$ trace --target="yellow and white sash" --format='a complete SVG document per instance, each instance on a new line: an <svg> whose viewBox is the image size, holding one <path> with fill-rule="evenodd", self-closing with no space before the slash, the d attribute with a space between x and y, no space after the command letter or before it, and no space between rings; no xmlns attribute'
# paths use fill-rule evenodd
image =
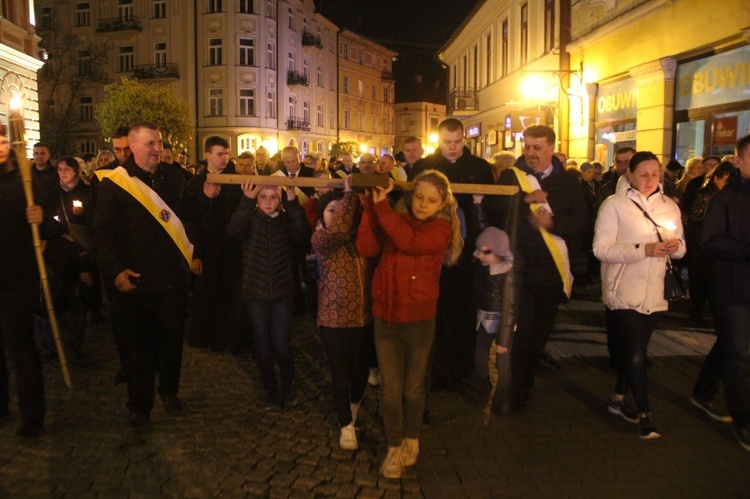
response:
<svg viewBox="0 0 750 499"><path fill-rule="evenodd" d="M570 270L570 265L567 246L564 240L560 237L551 233L540 225L539 229L545 243L551 255L563 282L564 291L567 297L570 298L572 289L573 280L573 276ZM511 167L517 177L520 187L524 192L529 193L541 189L540 185L536 177L532 175L528 175L517 167ZM529 208L535 213L541 210L553 215L552 209L548 203L539 204L532 203Z"/></svg>
<svg viewBox="0 0 750 499"><path fill-rule="evenodd" d="M194 247L187 237L183 224L179 218L156 192L136 177L131 177L125 168L121 166L111 170L100 170L94 171L101 182L106 177L127 192L146 209L161 225L173 241L187 261L188 265L192 264Z"/></svg>
<svg viewBox="0 0 750 499"><path fill-rule="evenodd" d="M404 168L397 164L394 168L389 171L390 177L396 182L407 182L407 174Z"/></svg>

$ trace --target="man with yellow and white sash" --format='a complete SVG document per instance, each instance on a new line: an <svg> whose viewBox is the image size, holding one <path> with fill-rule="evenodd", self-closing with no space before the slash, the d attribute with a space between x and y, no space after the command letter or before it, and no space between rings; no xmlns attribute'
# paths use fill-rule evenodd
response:
<svg viewBox="0 0 750 499"><path fill-rule="evenodd" d="M154 402L155 375L159 376L159 392L166 412L172 415L182 414L182 407L178 398L187 296L193 247L187 237L181 220L183 176L177 167L160 161L162 136L155 124L142 122L131 127L128 137L132 154L121 167L102 171L94 224L94 235L102 274L115 286L122 309L132 369L128 384L128 404L132 425L138 427L150 424L150 415Z"/></svg>
<svg viewBox="0 0 750 499"><path fill-rule="evenodd" d="M528 404L537 367L553 325L559 304L570 297L572 282L568 253L579 250L584 232L589 220L588 212L578 178L565 174L565 167L553 155L556 144L555 132L547 126L537 125L524 130L524 154L516 161L516 166L503 172L498 180L498 184L520 186L520 193L514 197L496 196L494 200L504 207L495 213L507 214L511 209L517 218L516 249L517 264L521 270L521 280L517 326L511 350L512 404L516 410ZM502 227L508 223L504 215L492 224Z"/></svg>

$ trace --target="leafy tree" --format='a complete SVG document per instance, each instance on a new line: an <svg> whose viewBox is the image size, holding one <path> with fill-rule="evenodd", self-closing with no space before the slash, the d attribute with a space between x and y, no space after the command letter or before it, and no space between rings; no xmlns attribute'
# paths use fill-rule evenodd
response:
<svg viewBox="0 0 750 499"><path fill-rule="evenodd" d="M358 146L357 142L351 141L341 141L334 143L331 147L331 156L339 158L345 153L349 153L353 155L353 156L357 156Z"/></svg>
<svg viewBox="0 0 750 499"><path fill-rule="evenodd" d="M104 69L109 65L111 48L108 44L86 42L76 35L64 30L54 17L39 29L42 40L39 45L47 51L47 60L38 75L38 81L40 100L40 131L42 140L48 145L53 156L59 156L75 150L75 141L81 137L82 132L91 132L94 124L87 116L81 116L80 99L88 96L103 84L108 83L109 79Z"/></svg>
<svg viewBox="0 0 750 499"><path fill-rule="evenodd" d="M109 137L120 126L129 126L141 121L149 121L155 123L159 128L165 141L180 150L185 149L190 139L194 136L196 127L189 105L177 92L174 87L141 83L136 79L122 77L120 81L105 86L105 101L96 106L96 119L104 136Z"/></svg>

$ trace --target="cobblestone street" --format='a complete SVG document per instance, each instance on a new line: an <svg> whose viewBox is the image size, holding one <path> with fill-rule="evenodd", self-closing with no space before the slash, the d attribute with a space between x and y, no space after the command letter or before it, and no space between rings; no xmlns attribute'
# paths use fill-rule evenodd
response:
<svg viewBox="0 0 750 499"><path fill-rule="evenodd" d="M714 422L691 406L688 397L704 355L713 340L710 331L682 328L683 314L671 314L652 340L650 378L651 405L662 439L642 442L635 426L607 413L606 406L616 373L607 365L602 306L597 302L573 300L558 316L557 330L548 347L552 360L542 367L530 406L521 412L485 421L482 412L466 403L458 393L431 393L428 404L433 414L433 426L422 433L420 460L400 481L381 478L377 471L385 450L383 430L377 414L377 391L369 387L359 421L360 450L349 453L338 449L338 431L331 411L327 363L310 318L295 321L294 342L300 405L281 413L264 414L258 372L251 358L185 348L181 397L187 411L183 417L167 417L158 400L150 430L134 430L127 425L125 385L112 386L118 363L107 326L90 327L83 365L71 365L74 390L65 389L55 361L44 364L48 413L45 436L36 441L26 441L14 435L19 419L15 399L11 403L11 419L0 430L0 497L327 497L747 497L750 490L750 455L735 442L730 425Z"/></svg>

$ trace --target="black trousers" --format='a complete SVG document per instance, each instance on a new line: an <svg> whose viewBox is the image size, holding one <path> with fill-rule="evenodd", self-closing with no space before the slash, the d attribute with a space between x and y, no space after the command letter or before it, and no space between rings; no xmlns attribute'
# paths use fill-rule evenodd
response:
<svg viewBox="0 0 750 499"><path fill-rule="evenodd" d="M128 387L128 408L133 412L150 414L154 403L155 375L159 376L159 396L176 396L179 390L186 309L187 289L181 288L158 293L120 293L120 302L123 314L126 319L131 371Z"/></svg>
<svg viewBox="0 0 750 499"><path fill-rule="evenodd" d="M612 310L611 313L615 329L613 337L615 341L616 351L619 356L617 364L618 368L618 375L615 390L617 394L625 395L630 390L639 412L649 412L647 383L646 358L648 343L661 313L643 314L633 310Z"/></svg>
<svg viewBox="0 0 750 499"><path fill-rule="evenodd" d="M520 290L520 296L516 331L513 340L511 355L512 389L512 397L515 407L521 407L528 400L540 359L552 329L559 305L563 296L562 283L545 286L533 285L529 283L522 283Z"/></svg>
<svg viewBox="0 0 750 499"><path fill-rule="evenodd" d="M334 407L340 426L346 426L352 422L352 416L350 403L357 403L361 401L366 388L369 368L367 359L371 346L367 341L372 341L372 337L366 334L366 327L334 328L320 326L321 339L329 362Z"/></svg>
<svg viewBox="0 0 750 499"><path fill-rule="evenodd" d="M122 299L122 293L115 287L113 282L105 282L103 288L109 304L110 326L120 362L121 370L128 378L131 369L130 365L132 354L129 350L130 349L129 334L129 329L127 317L123 310Z"/></svg>
<svg viewBox="0 0 750 499"><path fill-rule="evenodd" d="M43 423L45 410L43 378L40 358L33 337L33 301L38 298L38 289L0 289L0 415L8 412L9 398L9 377L6 354L16 371L18 399L21 417L24 422Z"/></svg>

